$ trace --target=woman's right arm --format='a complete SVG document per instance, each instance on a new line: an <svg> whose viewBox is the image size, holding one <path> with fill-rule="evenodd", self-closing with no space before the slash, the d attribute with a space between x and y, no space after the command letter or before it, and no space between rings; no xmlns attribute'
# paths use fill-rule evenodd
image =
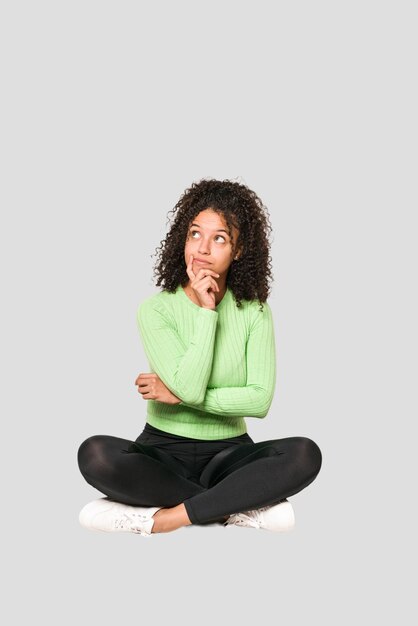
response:
<svg viewBox="0 0 418 626"><path fill-rule="evenodd" d="M214 345L219 312L204 307L196 308L196 319L194 335L189 345L185 346L178 334L169 313L161 303L156 302L151 299L145 300L137 309L137 324L142 340L144 349L151 369L157 374L172 393L186 403L197 404L203 402L212 367Z"/></svg>

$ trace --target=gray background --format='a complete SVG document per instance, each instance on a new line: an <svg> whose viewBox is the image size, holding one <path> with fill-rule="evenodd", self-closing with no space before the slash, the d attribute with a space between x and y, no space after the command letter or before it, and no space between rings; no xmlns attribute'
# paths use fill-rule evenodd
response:
<svg viewBox="0 0 418 626"><path fill-rule="evenodd" d="M234 619L234 623L351 624L386 619L413 624L411 556L416 534L413 516L416 494L412 463L417 410L416 255L417 168L416 21L413 2L122 2L2 2L0 18L1 72L2 413L3 533L2 565L6 578L2 611L10 610L9 624L37 618L45 623L108 624L170 620L186 624ZM313 438L323 450L323 467L313 484L292 498L297 526L289 535L256 530L190 527L146 539L134 534L91 533L79 526L78 513L85 503L102 495L85 482L76 465L77 448L87 436L104 433L134 439L144 427L146 406L133 381L148 368L134 317L140 301L157 290L151 277L155 250L167 232L167 215L188 185L205 177L236 179L256 191L269 209L273 230L272 258L275 281L270 301L274 313L278 360L277 389L269 415L263 420L247 418L248 431L256 441L299 434Z"/></svg>

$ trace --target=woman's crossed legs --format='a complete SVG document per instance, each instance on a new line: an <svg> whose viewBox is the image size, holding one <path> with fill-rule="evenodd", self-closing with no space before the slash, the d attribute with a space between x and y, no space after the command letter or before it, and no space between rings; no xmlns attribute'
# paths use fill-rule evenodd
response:
<svg viewBox="0 0 418 626"><path fill-rule="evenodd" d="M80 470L87 482L112 499L132 506L163 507L155 513L153 532L166 532L190 524L203 524L222 520L231 514L275 504L302 490L314 480L320 469L322 461L321 451L315 442L305 437L290 437L254 443L248 436L243 443L232 445L227 440L209 441L185 439L181 442L174 440L167 445L169 435L164 437L165 443L159 446L158 439L140 438L134 441L107 435L95 435L83 441L78 450L78 463ZM185 455L185 450L190 450L190 454Z"/></svg>

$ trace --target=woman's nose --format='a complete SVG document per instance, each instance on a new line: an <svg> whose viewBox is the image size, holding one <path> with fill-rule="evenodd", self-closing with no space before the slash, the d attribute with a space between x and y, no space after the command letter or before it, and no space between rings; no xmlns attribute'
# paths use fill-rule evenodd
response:
<svg viewBox="0 0 418 626"><path fill-rule="evenodd" d="M198 249L199 254L206 255L208 255L210 252L210 248L209 243L206 243L202 241L199 246Z"/></svg>

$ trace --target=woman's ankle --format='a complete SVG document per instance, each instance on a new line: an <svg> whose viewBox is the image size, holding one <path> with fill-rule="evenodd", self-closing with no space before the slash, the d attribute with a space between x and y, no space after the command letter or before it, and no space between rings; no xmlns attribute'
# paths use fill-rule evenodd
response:
<svg viewBox="0 0 418 626"><path fill-rule="evenodd" d="M187 513L187 512L183 503L174 507L160 509L153 515L154 523L151 533L170 532L187 525L192 525Z"/></svg>

